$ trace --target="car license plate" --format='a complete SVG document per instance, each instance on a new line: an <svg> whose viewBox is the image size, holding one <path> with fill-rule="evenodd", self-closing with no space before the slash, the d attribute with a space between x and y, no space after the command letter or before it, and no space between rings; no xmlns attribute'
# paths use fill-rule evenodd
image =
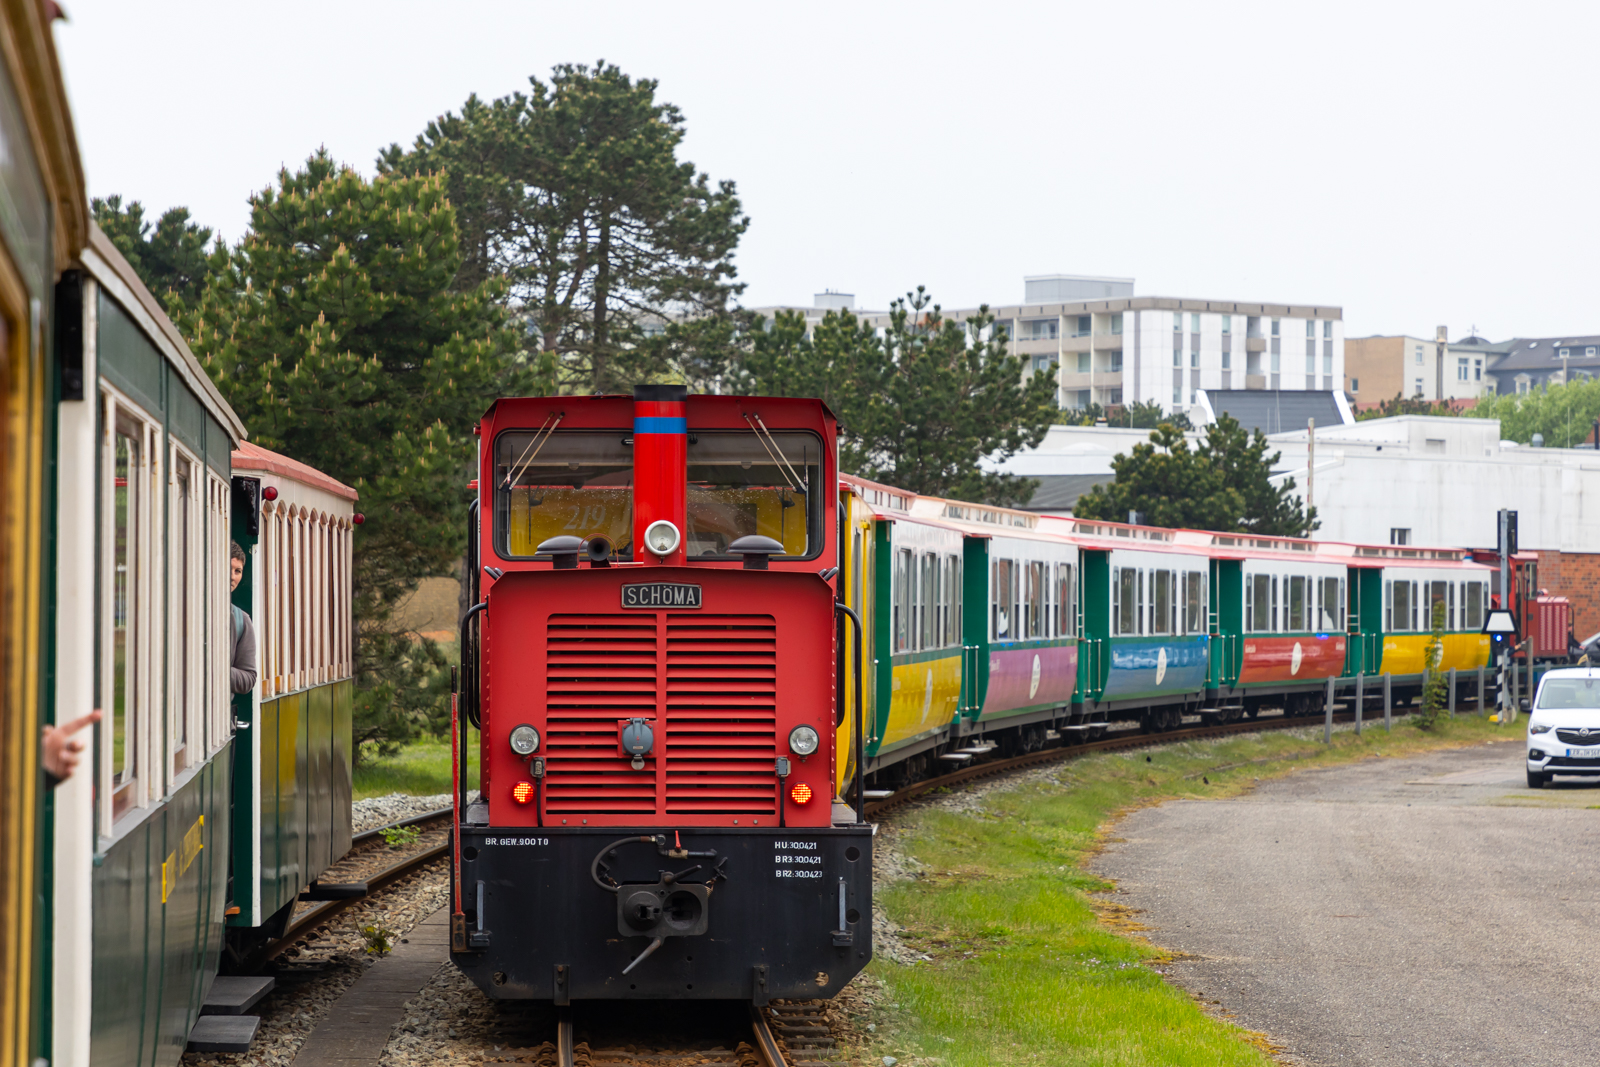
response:
<svg viewBox="0 0 1600 1067"><path fill-rule="evenodd" d="M1569 748L1566 753L1568 758L1591 759L1600 759L1600 749L1592 749L1586 748L1574 749Z"/></svg>

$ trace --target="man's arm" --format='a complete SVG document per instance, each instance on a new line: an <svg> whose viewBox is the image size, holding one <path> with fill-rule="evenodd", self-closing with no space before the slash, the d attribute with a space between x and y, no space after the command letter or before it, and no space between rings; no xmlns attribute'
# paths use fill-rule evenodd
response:
<svg viewBox="0 0 1600 1067"><path fill-rule="evenodd" d="M248 693L256 686L257 674L256 662L257 658L256 639L251 618L248 613L241 613L243 618L243 627L234 648L231 669L231 691L236 694Z"/></svg>

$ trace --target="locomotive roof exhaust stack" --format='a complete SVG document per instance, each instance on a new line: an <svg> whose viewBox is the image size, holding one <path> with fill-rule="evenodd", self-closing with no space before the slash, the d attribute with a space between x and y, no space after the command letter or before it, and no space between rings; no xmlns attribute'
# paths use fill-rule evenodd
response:
<svg viewBox="0 0 1600 1067"><path fill-rule="evenodd" d="M634 391L634 472L633 529L634 559L646 565L681 565L686 561L687 461L686 387L681 385L636 385Z"/></svg>

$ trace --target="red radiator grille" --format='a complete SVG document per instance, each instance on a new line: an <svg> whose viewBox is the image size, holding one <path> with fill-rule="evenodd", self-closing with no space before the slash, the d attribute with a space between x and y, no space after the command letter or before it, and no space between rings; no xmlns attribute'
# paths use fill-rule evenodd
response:
<svg viewBox="0 0 1600 1067"><path fill-rule="evenodd" d="M653 814L656 810L655 759L647 759L644 771L634 771L619 755L617 719L658 717L657 654L657 620L654 614L552 615L548 622L546 671L547 703L545 809L552 812L627 813Z"/></svg>
<svg viewBox="0 0 1600 1067"><path fill-rule="evenodd" d="M547 693L545 811L554 813L654 815L770 815L776 812L776 622L772 615L702 615L632 612L625 614L552 614L547 629L546 685ZM636 772L618 748L618 720L636 717L654 719L656 753Z"/></svg>
<svg viewBox="0 0 1600 1067"><path fill-rule="evenodd" d="M664 733L666 814L767 814L775 812L776 624L770 615L673 615L666 617L666 727Z"/></svg>

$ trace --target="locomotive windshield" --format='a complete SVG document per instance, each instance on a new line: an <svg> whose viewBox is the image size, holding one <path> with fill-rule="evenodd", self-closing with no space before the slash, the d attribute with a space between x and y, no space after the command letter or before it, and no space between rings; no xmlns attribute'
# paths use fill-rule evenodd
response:
<svg viewBox="0 0 1600 1067"><path fill-rule="evenodd" d="M533 556L538 545L552 537L571 534L587 540L601 535L619 549L631 542L633 456L623 433L574 432L547 434L531 431L502 433L496 440L494 472L494 500L497 539L507 558Z"/></svg>
<svg viewBox="0 0 1600 1067"><path fill-rule="evenodd" d="M774 538L785 546L784 558L808 558L819 553L822 546L822 506L828 497L822 490L822 442L816 435L803 432L761 434L733 431L690 434L688 449L688 509L686 538L690 558L730 558L728 544L742 536L759 535Z"/></svg>
<svg viewBox="0 0 1600 1067"><path fill-rule="evenodd" d="M808 558L819 554L823 543L822 441L807 432L729 432L691 433L688 440L687 547L690 559L734 559L727 547L738 538L752 533L773 538L785 546L784 558ZM633 462L632 437L624 432L557 432L549 435L530 430L501 433L496 439L493 494L496 537L506 558L531 557L540 543L553 536L604 537L617 547L619 559L631 559Z"/></svg>

